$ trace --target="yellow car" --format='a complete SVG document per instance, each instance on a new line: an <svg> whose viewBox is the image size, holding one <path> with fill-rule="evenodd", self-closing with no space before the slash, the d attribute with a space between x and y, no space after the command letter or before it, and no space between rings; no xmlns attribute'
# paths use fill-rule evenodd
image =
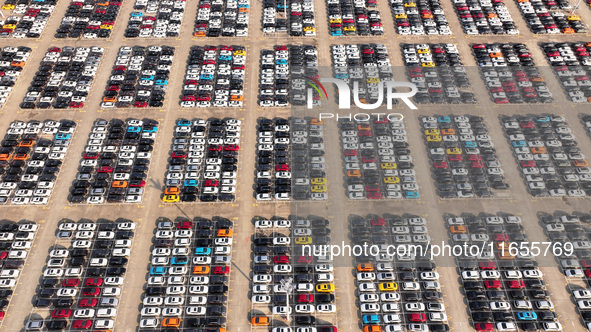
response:
<svg viewBox="0 0 591 332"><path fill-rule="evenodd" d="M243 50L238 50L234 51L233 55L238 55L242 56L246 55L245 51Z"/></svg>
<svg viewBox="0 0 591 332"><path fill-rule="evenodd" d="M325 185L327 182L326 178L322 178L324 177L320 178L312 178L311 183L314 185Z"/></svg>
<svg viewBox="0 0 591 332"><path fill-rule="evenodd" d="M386 163L381 163L381 168L384 169L397 169L397 164L392 162L384 162Z"/></svg>
<svg viewBox="0 0 591 332"><path fill-rule="evenodd" d="M437 129L428 129L426 130L425 131L425 135L438 136L440 135L440 131Z"/></svg>
<svg viewBox="0 0 591 332"><path fill-rule="evenodd" d="M421 64L423 65L421 66L431 68L435 67L435 64L432 62L426 62Z"/></svg>
<svg viewBox="0 0 591 332"><path fill-rule="evenodd" d="M348 26L344 28L344 31L356 31L356 27L352 26Z"/></svg>
<svg viewBox="0 0 591 332"><path fill-rule="evenodd" d="M315 30L315 27L303 27L305 28L302 30L307 31L315 32L316 28Z"/></svg>
<svg viewBox="0 0 591 332"><path fill-rule="evenodd" d="M407 17L407 15L405 14L397 14L396 13L395 18L400 19L406 19Z"/></svg>
<svg viewBox="0 0 591 332"><path fill-rule="evenodd" d="M332 19L331 18L330 23L342 23L341 19Z"/></svg>
<svg viewBox="0 0 591 332"><path fill-rule="evenodd" d="M2 6L2 9L5 10L13 10L15 7L15 5L11 4L6 4Z"/></svg>
<svg viewBox="0 0 591 332"><path fill-rule="evenodd" d="M580 17L576 15L570 15L566 18L570 21L580 21Z"/></svg>
<svg viewBox="0 0 591 332"><path fill-rule="evenodd" d="M1 27L4 29L15 29L16 27L16 25L14 24L6 24Z"/></svg>
<svg viewBox="0 0 591 332"><path fill-rule="evenodd" d="M335 288L334 284L330 283L322 283L316 285L316 291L319 292L325 293L330 292L334 292Z"/></svg>
<svg viewBox="0 0 591 332"><path fill-rule="evenodd" d="M310 118L310 124L313 125L322 125L323 123L323 121L316 118L312 118L311 120Z"/></svg>
<svg viewBox="0 0 591 332"><path fill-rule="evenodd" d="M308 236L304 236L302 237L296 237L294 240L296 244L301 245L311 244L312 242L312 238Z"/></svg>
<svg viewBox="0 0 591 332"><path fill-rule="evenodd" d="M446 150L447 154L458 155L462 153L462 150L459 148L449 148Z"/></svg>
<svg viewBox="0 0 591 332"><path fill-rule="evenodd" d="M405 3L404 6L407 7L416 7L416 3L412 2L410 3Z"/></svg>
<svg viewBox="0 0 591 332"><path fill-rule="evenodd" d="M373 78L369 78L365 81L368 83L376 83L376 84L380 82L380 79L379 78L371 77Z"/></svg>
<svg viewBox="0 0 591 332"><path fill-rule="evenodd" d="M418 49L417 53L418 52L420 54L430 54L430 50L425 48L421 49Z"/></svg>
<svg viewBox="0 0 591 332"><path fill-rule="evenodd" d="M427 138L426 138L428 142L441 142L442 140L441 136L435 135L437 136L427 136Z"/></svg>
<svg viewBox="0 0 591 332"><path fill-rule="evenodd" d="M398 177L384 177L384 183L389 184L396 184L400 183L400 178Z"/></svg>
<svg viewBox="0 0 591 332"><path fill-rule="evenodd" d="M168 203L172 203L179 202L180 200L180 196L178 195L165 195L162 199L163 202Z"/></svg>
<svg viewBox="0 0 591 332"><path fill-rule="evenodd" d="M102 25L101 24L100 29L104 29L111 30L113 29L113 26L111 25Z"/></svg>
<svg viewBox="0 0 591 332"><path fill-rule="evenodd" d="M311 191L315 193L323 193L327 191L327 187L324 185L316 185L311 187Z"/></svg>
<svg viewBox="0 0 591 332"><path fill-rule="evenodd" d="M382 291L397 291L398 289L398 284L395 282L383 282L379 284L379 290Z"/></svg>

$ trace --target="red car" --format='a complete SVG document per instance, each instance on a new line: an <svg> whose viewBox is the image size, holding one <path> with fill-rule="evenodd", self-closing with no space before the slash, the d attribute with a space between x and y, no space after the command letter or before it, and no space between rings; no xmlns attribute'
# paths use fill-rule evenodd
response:
<svg viewBox="0 0 591 332"><path fill-rule="evenodd" d="M52 311L51 316L53 318L68 318L71 316L72 312L72 310L68 309L57 309Z"/></svg>
<svg viewBox="0 0 591 332"><path fill-rule="evenodd" d="M222 150L222 146L220 145L210 145L208 149L210 151L220 151Z"/></svg>
<svg viewBox="0 0 591 332"><path fill-rule="evenodd" d="M183 151L173 151L171 155L172 158L185 158L187 155L187 153Z"/></svg>
<svg viewBox="0 0 591 332"><path fill-rule="evenodd" d="M100 293L100 288L96 287L88 287L82 289L82 295L85 296L98 296Z"/></svg>
<svg viewBox="0 0 591 332"><path fill-rule="evenodd" d="M448 155L448 160L451 161L463 161L463 156L461 155Z"/></svg>
<svg viewBox="0 0 591 332"><path fill-rule="evenodd" d="M92 325L92 321L90 320L74 320L72 327L74 329L90 329Z"/></svg>
<svg viewBox="0 0 591 332"><path fill-rule="evenodd" d="M358 155L358 151L356 150L345 150L344 152L345 156L356 156Z"/></svg>
<svg viewBox="0 0 591 332"><path fill-rule="evenodd" d="M476 323L475 326L476 331L493 331L494 329L494 325L491 323Z"/></svg>
<svg viewBox="0 0 591 332"><path fill-rule="evenodd" d="M8 256L8 252L0 252L0 259L6 259Z"/></svg>
<svg viewBox="0 0 591 332"><path fill-rule="evenodd" d="M274 263L279 264L289 264L290 260L289 256L283 255L279 256L274 256L273 259Z"/></svg>
<svg viewBox="0 0 591 332"><path fill-rule="evenodd" d="M219 184L219 182L220 181L216 180L209 179L204 182L204 186L209 187L217 187Z"/></svg>
<svg viewBox="0 0 591 332"><path fill-rule="evenodd" d="M520 123L520 127L523 128L534 128L534 126L533 122L529 121L525 122Z"/></svg>
<svg viewBox="0 0 591 332"><path fill-rule="evenodd" d="M591 270L588 269L584 271L585 276L589 278L591 277Z"/></svg>
<svg viewBox="0 0 591 332"><path fill-rule="evenodd" d="M411 322L425 322L426 320L426 315L423 313L412 313L414 314L410 314L408 317Z"/></svg>
<svg viewBox="0 0 591 332"><path fill-rule="evenodd" d="M434 162L433 166L435 167L433 168L440 169L440 168L443 169L448 168L448 163L444 161L437 161L439 162Z"/></svg>
<svg viewBox="0 0 591 332"><path fill-rule="evenodd" d="M135 102L133 106L139 108L144 108L148 106L147 102L142 101L139 101Z"/></svg>
<svg viewBox="0 0 591 332"><path fill-rule="evenodd" d="M509 99L505 98L496 98L494 101L495 103L500 104L505 104L509 103Z"/></svg>
<svg viewBox="0 0 591 332"><path fill-rule="evenodd" d="M480 262L479 264L479 268L482 270L496 270L497 268L497 266L495 262L490 261L488 262Z"/></svg>
<svg viewBox="0 0 591 332"><path fill-rule="evenodd" d="M196 100L195 96L191 95L185 95L182 97L182 101L194 101Z"/></svg>
<svg viewBox="0 0 591 332"><path fill-rule="evenodd" d="M80 281L79 279L75 278L71 278L69 279L64 279L62 282L62 287L76 287L79 285Z"/></svg>
<svg viewBox="0 0 591 332"><path fill-rule="evenodd" d="M224 148L225 151L237 151L239 150L239 146L234 144L230 144L232 145L225 145Z"/></svg>
<svg viewBox="0 0 591 332"><path fill-rule="evenodd" d="M228 274L230 269L228 266L215 266L213 269L213 274Z"/></svg>
<svg viewBox="0 0 591 332"><path fill-rule="evenodd" d="M498 289L502 287L502 285L500 281L498 280L487 280L485 281L484 282L484 286L488 289Z"/></svg>
<svg viewBox="0 0 591 332"><path fill-rule="evenodd" d="M366 185L365 188L366 191L369 192L375 192L380 191L380 186L378 185Z"/></svg>
<svg viewBox="0 0 591 332"><path fill-rule="evenodd" d="M144 180L138 180L140 181L135 180L137 181L130 181L129 183L129 187L144 187L146 183L145 182Z"/></svg>
<svg viewBox="0 0 591 332"><path fill-rule="evenodd" d="M289 165L285 164L279 164L275 166L275 170L278 171L290 171L290 169Z"/></svg>
<svg viewBox="0 0 591 332"><path fill-rule="evenodd" d="M523 161L519 164L521 164L521 167L525 168L529 168L536 167L536 166L535 162L530 160L531 161Z"/></svg>
<svg viewBox="0 0 591 332"><path fill-rule="evenodd" d="M386 224L385 219L383 218L378 218L376 219L371 219L370 223L371 223L372 226L385 226Z"/></svg>
<svg viewBox="0 0 591 332"><path fill-rule="evenodd" d="M84 285L87 286L95 286L100 287L103 283L103 279L101 278L87 278L85 281Z"/></svg>
<svg viewBox="0 0 591 332"><path fill-rule="evenodd" d="M362 162L365 163L372 163L376 162L375 158L373 157L362 157Z"/></svg>
<svg viewBox="0 0 591 332"><path fill-rule="evenodd" d="M88 152L83 155L83 159L91 160L96 159L98 159L99 155L98 153L94 152Z"/></svg>
<svg viewBox="0 0 591 332"><path fill-rule="evenodd" d="M367 194L367 198L370 199L382 199L382 197L381 192L377 191L378 192L368 192Z"/></svg>
<svg viewBox="0 0 591 332"><path fill-rule="evenodd" d="M497 241L501 241L505 242L509 241L509 236L506 234L496 234L494 240Z"/></svg>
<svg viewBox="0 0 591 332"><path fill-rule="evenodd" d="M109 166L101 166L103 167L99 167L97 170L98 173L111 173L113 171L113 167Z"/></svg>
<svg viewBox="0 0 591 332"><path fill-rule="evenodd" d="M481 162L474 162L471 164L471 168L483 168L485 167L483 163Z"/></svg>
<svg viewBox="0 0 591 332"><path fill-rule="evenodd" d="M367 136L368 137L372 137L372 135L371 131L367 130L362 130L358 132L358 136L363 137Z"/></svg>
<svg viewBox="0 0 591 332"><path fill-rule="evenodd" d="M181 221L177 223L177 229L191 229L193 227L193 223L190 221L184 220L186 221Z"/></svg>
<svg viewBox="0 0 591 332"><path fill-rule="evenodd" d="M71 102L69 105L70 108L82 108L84 105L84 103L82 102Z"/></svg>
<svg viewBox="0 0 591 332"><path fill-rule="evenodd" d="M80 300L78 304L79 307L93 307L97 306L98 300L95 298L84 298Z"/></svg>
<svg viewBox="0 0 591 332"><path fill-rule="evenodd" d="M297 262L300 263L306 263L304 264L312 263L313 259L313 257L311 256L298 256L297 258Z"/></svg>
<svg viewBox="0 0 591 332"><path fill-rule="evenodd" d="M297 296L297 302L300 303L313 303L314 301L314 295L312 294L301 294Z"/></svg>
<svg viewBox="0 0 591 332"><path fill-rule="evenodd" d="M525 288L525 286L523 280L512 280L506 282L507 287L513 289L521 289Z"/></svg>
<svg viewBox="0 0 591 332"><path fill-rule="evenodd" d="M481 161L482 159L480 155L469 155L468 160L473 161Z"/></svg>

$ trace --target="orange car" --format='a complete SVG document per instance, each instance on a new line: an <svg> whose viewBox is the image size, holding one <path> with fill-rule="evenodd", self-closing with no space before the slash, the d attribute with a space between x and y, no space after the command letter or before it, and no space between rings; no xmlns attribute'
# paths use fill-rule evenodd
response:
<svg viewBox="0 0 591 332"><path fill-rule="evenodd" d="M17 154L12 158L15 160L23 160L23 161L28 159L29 155L25 153L21 153L23 154Z"/></svg>
<svg viewBox="0 0 591 332"><path fill-rule="evenodd" d="M588 167L588 163L584 160L574 160L573 162L573 166L576 167Z"/></svg>
<svg viewBox="0 0 591 332"><path fill-rule="evenodd" d="M231 237L233 235L233 231L229 229L219 229L217 232L217 236L220 237Z"/></svg>
<svg viewBox="0 0 591 332"><path fill-rule="evenodd" d="M510 243L506 241L497 241L495 245L495 248L498 250L508 250Z"/></svg>
<svg viewBox="0 0 591 332"><path fill-rule="evenodd" d="M24 140L20 142L19 142L18 146L21 147L32 147L34 145L34 141L32 140Z"/></svg>
<svg viewBox="0 0 591 332"><path fill-rule="evenodd" d="M487 18L496 18L499 16L495 13L489 13L487 16Z"/></svg>
<svg viewBox="0 0 591 332"><path fill-rule="evenodd" d="M104 97L103 97L102 101L105 102L115 102L117 100L116 96L106 96Z"/></svg>
<svg viewBox="0 0 591 332"><path fill-rule="evenodd" d="M178 195L180 192L180 188L176 187L167 187L166 189L165 187L164 194L167 195Z"/></svg>
<svg viewBox="0 0 591 332"><path fill-rule="evenodd" d="M179 327L182 319L178 318L168 317L170 318L164 318L162 321L162 326L165 327Z"/></svg>
<svg viewBox="0 0 591 332"><path fill-rule="evenodd" d="M360 170L348 170L347 172L347 176L350 177L361 177L361 173Z"/></svg>
<svg viewBox="0 0 591 332"><path fill-rule="evenodd" d="M488 55L492 58L502 57L503 56L501 52L493 52Z"/></svg>
<svg viewBox="0 0 591 332"><path fill-rule="evenodd" d="M6 153L2 153L4 154L0 154L0 161L9 161L10 159L10 154Z"/></svg>
<svg viewBox="0 0 591 332"><path fill-rule="evenodd" d="M442 135L455 135L455 129L451 128L447 129L442 129L441 132Z"/></svg>
<svg viewBox="0 0 591 332"><path fill-rule="evenodd" d="M373 264L369 263L362 263L357 265L357 271L360 272L369 272L374 271L374 269Z"/></svg>
<svg viewBox="0 0 591 332"><path fill-rule="evenodd" d="M243 96L239 95L232 95L230 98L231 101L241 101L243 100Z"/></svg>
<svg viewBox="0 0 591 332"><path fill-rule="evenodd" d="M545 147L535 147L531 149L531 152L534 154L543 154L547 153L547 151Z"/></svg>
<svg viewBox="0 0 591 332"><path fill-rule="evenodd" d="M450 228L450 232L453 234L467 233L466 232L466 227L464 226L451 226Z"/></svg>
<svg viewBox="0 0 591 332"><path fill-rule="evenodd" d="M359 124L357 127L358 130L371 130L371 127L367 124Z"/></svg>
<svg viewBox="0 0 591 332"><path fill-rule="evenodd" d="M16 67L21 67L21 68L25 66L25 62L23 61L13 61L12 63L11 61L11 66Z"/></svg>
<svg viewBox="0 0 591 332"><path fill-rule="evenodd" d="M194 31L193 36L198 37L204 37L206 36L206 32L204 31L198 31L196 32L195 33Z"/></svg>
<svg viewBox="0 0 591 332"><path fill-rule="evenodd" d="M433 19L433 15L430 13L424 13L423 15L422 13L422 18L425 19Z"/></svg>
<svg viewBox="0 0 591 332"><path fill-rule="evenodd" d="M364 328L364 332L380 332L382 331L381 326L377 325L366 325Z"/></svg>
<svg viewBox="0 0 591 332"><path fill-rule="evenodd" d="M532 76L531 79L533 82L543 82L545 81L543 77L539 76Z"/></svg>
<svg viewBox="0 0 591 332"><path fill-rule="evenodd" d="M316 118L312 118L310 121L310 124L313 125L322 125L323 123L323 121Z"/></svg>
<svg viewBox="0 0 591 332"><path fill-rule="evenodd" d="M115 188L126 188L128 184L127 181L115 181L112 183L112 187Z"/></svg>
<svg viewBox="0 0 591 332"><path fill-rule="evenodd" d="M249 12L249 8L247 8L241 7L240 9L239 7L239 12Z"/></svg>
<svg viewBox="0 0 591 332"><path fill-rule="evenodd" d="M208 266L195 266L193 269L193 274L209 274L210 270L210 267Z"/></svg>
<svg viewBox="0 0 591 332"><path fill-rule="evenodd" d="M571 34L575 32L574 29L570 28L571 27L567 27L563 29L562 32L566 34Z"/></svg>
<svg viewBox="0 0 591 332"><path fill-rule="evenodd" d="M266 326L270 324L269 318L265 316L260 316L256 317L252 317L251 322L253 326Z"/></svg>

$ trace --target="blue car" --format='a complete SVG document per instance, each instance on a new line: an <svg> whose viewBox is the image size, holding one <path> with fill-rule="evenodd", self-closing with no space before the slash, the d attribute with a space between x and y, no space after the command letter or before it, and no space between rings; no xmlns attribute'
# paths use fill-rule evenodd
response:
<svg viewBox="0 0 591 332"><path fill-rule="evenodd" d="M336 31L331 31L331 36L342 36L342 31L340 30L334 30Z"/></svg>
<svg viewBox="0 0 591 332"><path fill-rule="evenodd" d="M197 247L195 250L195 255L210 255L211 253L211 248L203 247Z"/></svg>
<svg viewBox="0 0 591 332"><path fill-rule="evenodd" d="M464 142L464 147L467 148L477 148L478 146L476 142L472 141L468 141Z"/></svg>
<svg viewBox="0 0 591 332"><path fill-rule="evenodd" d="M239 3L238 8L249 8L249 5L247 4L240 4Z"/></svg>
<svg viewBox="0 0 591 332"><path fill-rule="evenodd" d="M225 61L229 61L231 60L231 56L227 55L222 55L217 58L220 60Z"/></svg>
<svg viewBox="0 0 591 332"><path fill-rule="evenodd" d="M524 311L520 312L517 312L517 319L519 320L523 320L528 321L537 320L537 315L535 312L531 311Z"/></svg>
<svg viewBox="0 0 591 332"><path fill-rule="evenodd" d="M405 198L412 199L419 199L420 197L420 196L419 192L415 191L405 191L403 194Z"/></svg>
<svg viewBox="0 0 591 332"><path fill-rule="evenodd" d="M551 119L547 116L539 116L535 118L535 121L538 122L549 122L550 120Z"/></svg>
<svg viewBox="0 0 591 332"><path fill-rule="evenodd" d="M154 75L151 75L147 76L143 76L142 75L141 80L154 80Z"/></svg>
<svg viewBox="0 0 591 332"><path fill-rule="evenodd" d="M287 64L287 60L285 59L278 59L277 61L276 59L276 64Z"/></svg>
<svg viewBox="0 0 591 332"><path fill-rule="evenodd" d="M168 268L159 266L157 267L151 267L150 270L150 275L164 275L167 273L167 269Z"/></svg>
<svg viewBox="0 0 591 332"><path fill-rule="evenodd" d="M438 122L443 123L447 123L451 122L451 118L448 116L437 117Z"/></svg>
<svg viewBox="0 0 591 332"><path fill-rule="evenodd" d="M522 147L526 147L527 145L525 141L514 141L513 140L512 145L515 148Z"/></svg>
<svg viewBox="0 0 591 332"><path fill-rule="evenodd" d="M191 125L191 121L186 119L182 119L177 121L177 126L189 126Z"/></svg>
<svg viewBox="0 0 591 332"><path fill-rule="evenodd" d="M144 127L142 131L145 132L152 133L156 133L158 129L158 127L154 126L150 126L152 127Z"/></svg>
<svg viewBox="0 0 591 332"><path fill-rule="evenodd" d="M133 17L143 17L143 13L141 12L132 12L131 15Z"/></svg>
<svg viewBox="0 0 591 332"><path fill-rule="evenodd" d="M184 186L187 187L194 187L198 186L198 181L193 179L189 179L191 180L185 180L184 182Z"/></svg>
<svg viewBox="0 0 591 332"><path fill-rule="evenodd" d="M60 140L67 140L71 139L71 135L69 134L62 133L58 133L57 135L56 133L55 139Z"/></svg>
<svg viewBox="0 0 591 332"><path fill-rule="evenodd" d="M373 314L371 315L363 315L362 319L364 324L379 324L380 322L380 316L378 315Z"/></svg>
<svg viewBox="0 0 591 332"><path fill-rule="evenodd" d="M185 256L179 256L171 258L171 265L187 265L189 261L189 258Z"/></svg>
<svg viewBox="0 0 591 332"><path fill-rule="evenodd" d="M202 74L201 76L200 74L200 79L207 80L213 80L213 75L209 74Z"/></svg>
<svg viewBox="0 0 591 332"><path fill-rule="evenodd" d="M168 81L166 80L164 80L160 79L162 80L157 80L155 81L155 85L168 85Z"/></svg>
<svg viewBox="0 0 591 332"><path fill-rule="evenodd" d="M137 126L131 126L127 128L127 132L130 133L137 133L141 132L141 127Z"/></svg>
<svg viewBox="0 0 591 332"><path fill-rule="evenodd" d="M334 76L338 79L348 79L349 77L349 75L344 73L339 73L341 74L337 74Z"/></svg>

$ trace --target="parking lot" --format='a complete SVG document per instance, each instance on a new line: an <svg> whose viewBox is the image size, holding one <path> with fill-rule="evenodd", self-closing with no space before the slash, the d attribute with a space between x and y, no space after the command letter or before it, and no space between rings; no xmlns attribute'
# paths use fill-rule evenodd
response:
<svg viewBox="0 0 591 332"><path fill-rule="evenodd" d="M123 120L115 119L108 121L101 119L97 119L88 138L86 147L79 164L78 172L70 190L69 203L101 204L106 203L141 203L144 191L151 158L151 153L158 129L158 121L147 119L142 120L132 119Z"/></svg>
<svg viewBox="0 0 591 332"><path fill-rule="evenodd" d="M130 38L138 37L141 38L155 38L178 37L180 32L181 24L184 14L184 10L186 5L186 1L178 0L135 0L134 7L135 11L131 13L127 27L125 31L125 37Z"/></svg>
<svg viewBox="0 0 591 332"><path fill-rule="evenodd" d="M4 72L4 76L0 80L0 108L5 104L17 81L31 53L32 49L28 47L13 47L7 46L2 49L1 55L0 71Z"/></svg>
<svg viewBox="0 0 591 332"><path fill-rule="evenodd" d="M390 0L390 5L397 29L397 33L401 35L451 35L451 31L449 28L447 19L439 0L431 0L419 1L418 6L416 1Z"/></svg>
<svg viewBox="0 0 591 332"><path fill-rule="evenodd" d="M507 7L502 0L493 2L485 0L454 0L455 9L459 18L465 34L470 35L487 35L491 34L500 35L506 34L511 35L516 35L520 33Z"/></svg>
<svg viewBox="0 0 591 332"><path fill-rule="evenodd" d="M549 331L561 330L562 326L554 309L550 293L546 289L546 284L543 279L543 275L527 246L519 247L521 243L527 243L528 239L520 217L514 215L501 213L496 214L479 214L443 215L449 230L452 245L480 246L482 250L476 255L467 252L462 256L456 257L464 294L468 302L468 310L476 331L512 331L518 328L522 330ZM494 242L494 247L482 244L490 239ZM510 247L519 248L514 250Z"/></svg>
<svg viewBox="0 0 591 332"><path fill-rule="evenodd" d="M380 13L377 9L377 0L326 0L327 13L330 29L331 36L364 36L373 35L378 36L384 34L384 31Z"/></svg>
<svg viewBox="0 0 591 332"><path fill-rule="evenodd" d="M434 178L437 184L437 191L440 197L449 198L494 197L494 192L509 189L509 184L505 181L504 171L495 152L494 145L482 118L477 116L442 116L438 117L420 117L423 129Z"/></svg>
<svg viewBox="0 0 591 332"><path fill-rule="evenodd" d="M379 254L372 256L367 254L356 256L353 263L356 276L356 295L358 299L359 315L364 332L375 331L449 331L448 321L436 267L429 257L427 245L430 241L426 218L408 214L403 216L390 214L380 215L372 214L367 216L349 215L349 231L351 243L357 246L370 245L377 247ZM411 249L415 247L423 249Z"/></svg>
<svg viewBox="0 0 591 332"><path fill-rule="evenodd" d="M163 202L195 202L198 197L201 202L224 201L234 201L236 196L238 152L240 147L241 124L240 120L230 119L223 120L212 118L207 120L197 119L192 120L182 119L177 120L169 162L169 166L166 175Z"/></svg>
<svg viewBox="0 0 591 332"><path fill-rule="evenodd" d="M520 0L518 4L524 19L527 21L529 26L533 33L538 34L559 34L586 33L587 31L584 26L580 21L580 17L569 12L572 8L568 1L560 0L561 1L545 0Z"/></svg>
<svg viewBox="0 0 591 332"><path fill-rule="evenodd" d="M2 175L0 183L0 204L27 205L43 205L47 204L51 195L63 161L66 156L71 139L75 131L76 123L68 120L59 121L46 120L45 122L33 121L26 122L14 121L10 123L10 127L5 134L0 153L0 171Z"/></svg>
<svg viewBox="0 0 591 332"><path fill-rule="evenodd" d="M131 248L136 224L128 220L113 221L100 219L95 222L87 219L76 222L65 219L60 222L56 231L56 243L51 247L33 302L33 311L25 325L25 330L65 330L112 329L114 326L127 264L131 255Z"/></svg>
<svg viewBox="0 0 591 332"><path fill-rule="evenodd" d="M552 67L565 92L572 102L577 103L583 103L591 101L591 81L588 76L591 68L591 59L589 59L589 50L591 50L591 43L541 43L541 47L549 63Z"/></svg>
<svg viewBox="0 0 591 332"><path fill-rule="evenodd" d="M193 37L244 37L248 36L250 4L250 0L218 0L214 1L200 0L194 27Z"/></svg>
<svg viewBox="0 0 591 332"><path fill-rule="evenodd" d="M233 237L233 221L223 218L210 219L198 217L191 219L181 217L174 220L159 218L156 222L156 227L153 241L151 259L148 269L148 275L140 313L139 328L143 331L171 328L182 331L191 331L198 327L206 326L213 329L225 329L227 310L226 306L230 280L230 267Z"/></svg>
<svg viewBox="0 0 591 332"><path fill-rule="evenodd" d="M2 6L2 10L6 10L11 11L8 16L3 15L0 21L2 27L0 30L0 36L6 38L6 37L19 38L39 38L43 32L48 21L56 6L57 0L40 1L42 4L36 3L36 1L28 0L24 1L8 0Z"/></svg>
<svg viewBox="0 0 591 332"><path fill-rule="evenodd" d="M104 38L109 38L116 20L122 3L118 1L108 2L110 1L100 2L97 0L88 0L80 1L76 0L71 2L62 19L61 23L54 36L56 38L85 38L89 39Z"/></svg>
<svg viewBox="0 0 591 332"><path fill-rule="evenodd" d="M297 36L316 37L314 2L311 0L292 0L289 4L273 0L266 0L264 4L262 29L265 34L272 34L287 33L287 35L297 37Z"/></svg>
<svg viewBox="0 0 591 332"><path fill-rule="evenodd" d="M299 217L292 219L284 219L275 217L271 219L255 218L254 222L255 232L252 239L252 279L250 292L252 305L250 313L252 330L267 330L288 332L295 331L310 331L333 332L337 331L337 326L334 270L332 259L328 255L312 256L311 244L322 245L330 243L330 236L329 220L320 218L310 219Z"/></svg>

